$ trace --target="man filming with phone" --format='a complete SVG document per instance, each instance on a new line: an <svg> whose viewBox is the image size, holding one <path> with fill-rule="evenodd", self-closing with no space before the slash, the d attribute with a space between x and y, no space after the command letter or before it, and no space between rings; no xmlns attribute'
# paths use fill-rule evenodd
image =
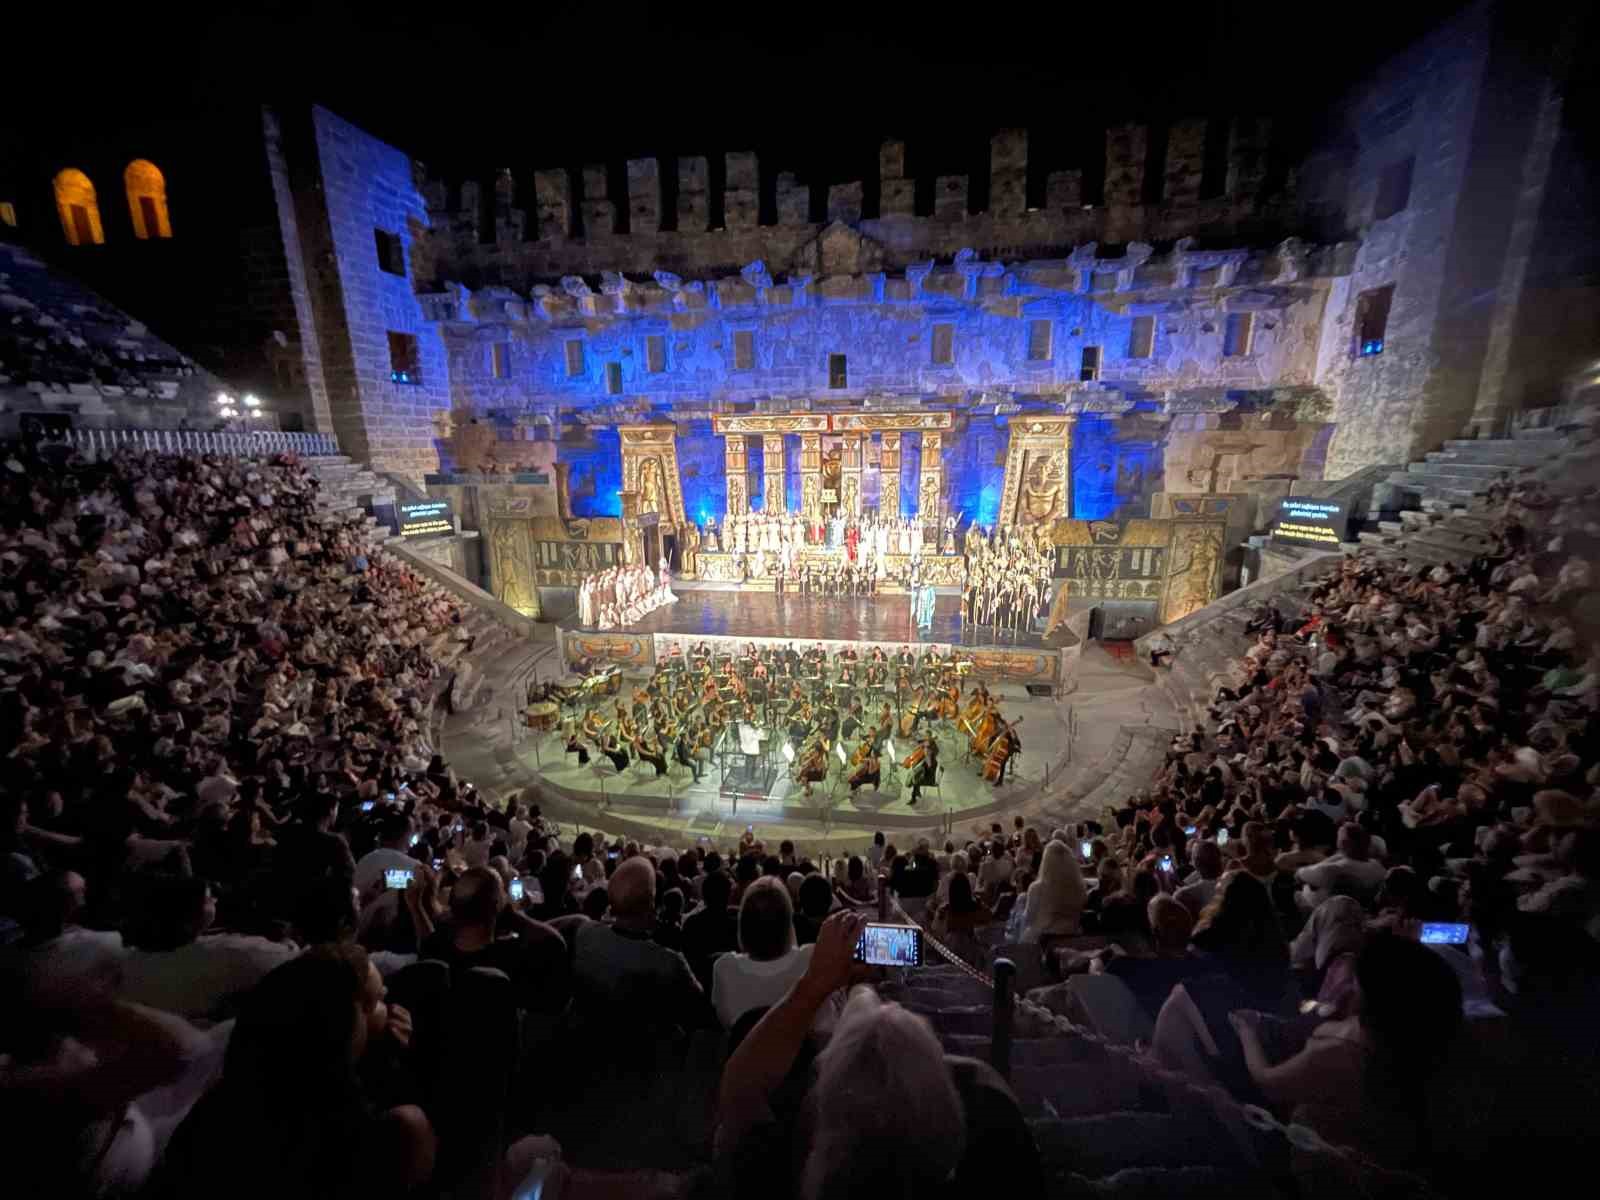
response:
<svg viewBox="0 0 1600 1200"><path fill-rule="evenodd" d="M518 1006L526 1011L552 1016L564 1011L572 989L565 941L553 927L529 918L512 906L500 875L485 866L466 869L450 891L448 921L424 941L420 957L445 961L455 974L480 966L502 970L511 981Z"/></svg>

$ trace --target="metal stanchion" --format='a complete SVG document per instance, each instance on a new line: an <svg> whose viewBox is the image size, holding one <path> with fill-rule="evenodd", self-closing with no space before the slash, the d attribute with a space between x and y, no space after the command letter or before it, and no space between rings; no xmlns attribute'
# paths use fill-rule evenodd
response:
<svg viewBox="0 0 1600 1200"><path fill-rule="evenodd" d="M1016 971L1015 962L1006 958L997 958L993 964L994 989L992 1006L993 1022L991 1044L991 1065L1004 1077L1009 1079L1014 1020L1012 995Z"/></svg>

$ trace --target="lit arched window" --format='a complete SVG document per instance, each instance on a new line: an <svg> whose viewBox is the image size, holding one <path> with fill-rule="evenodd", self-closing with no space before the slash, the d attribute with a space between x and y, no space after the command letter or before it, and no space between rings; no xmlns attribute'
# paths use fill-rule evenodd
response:
<svg viewBox="0 0 1600 1200"><path fill-rule="evenodd" d="M124 179L135 234L139 239L168 238L172 236L167 206L164 177L162 173L153 163L141 159L132 161L125 170Z"/></svg>
<svg viewBox="0 0 1600 1200"><path fill-rule="evenodd" d="M94 187L88 176L76 168L66 168L54 178L54 191L64 234L69 245L77 246L104 243L104 235Z"/></svg>

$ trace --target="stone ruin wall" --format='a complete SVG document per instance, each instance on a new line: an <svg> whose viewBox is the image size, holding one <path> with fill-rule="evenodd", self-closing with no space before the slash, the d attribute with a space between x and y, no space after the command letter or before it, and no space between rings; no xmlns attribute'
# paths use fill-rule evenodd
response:
<svg viewBox="0 0 1600 1200"><path fill-rule="evenodd" d="M1294 230L1294 180L1268 195L1269 121L1237 118L1227 128L1226 169L1220 195L1201 199L1207 120L1195 117L1170 125L1161 180L1146 187L1147 126L1127 123L1107 130L1103 197L1086 208L1081 169L1048 173L1043 207L1027 208L1027 134L1003 129L990 140L990 185L987 212L969 213L969 176L937 176L931 215L914 215L915 178L906 175L904 142L885 142L879 150L880 215L865 218L861 181L830 185L822 221L811 221L811 187L787 171L776 176L775 224L760 225L759 163L754 153L726 154L721 229L709 228L714 209L708 160L702 155L677 158L674 212L665 214L660 162L652 157L628 161L624 194L612 194L604 166L584 166L574 181L565 168L535 171L530 189L505 170L486 184L468 179L457 192L415 163L417 186L426 199L431 233L413 259L419 282L457 280L475 287L496 283L524 290L539 280L605 270L703 275L761 259L781 270L827 225L849 224L883 247L884 267L895 268L973 247L989 258L1051 258L1084 243L1168 242L1186 236L1265 245ZM492 187L492 230L486 223L482 186ZM617 233L624 210L629 233Z"/></svg>

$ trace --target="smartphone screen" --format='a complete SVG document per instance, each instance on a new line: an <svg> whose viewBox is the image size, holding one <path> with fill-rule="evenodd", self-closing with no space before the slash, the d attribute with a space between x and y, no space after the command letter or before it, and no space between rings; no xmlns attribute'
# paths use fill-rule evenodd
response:
<svg viewBox="0 0 1600 1200"><path fill-rule="evenodd" d="M870 965L906 967L922 966L922 930L916 926L869 923L863 931L856 950L855 959Z"/></svg>
<svg viewBox="0 0 1600 1200"><path fill-rule="evenodd" d="M444 858L435 858L433 861L433 866L435 870L441 870L445 867L446 859Z"/></svg>
<svg viewBox="0 0 1600 1200"><path fill-rule="evenodd" d="M374 801L369 800L363 802L360 806L360 810L364 812L369 812L373 810L375 803Z"/></svg>
<svg viewBox="0 0 1600 1200"><path fill-rule="evenodd" d="M575 882L581 882L583 879L583 871L581 865L573 867L571 879Z"/></svg>
<svg viewBox="0 0 1600 1200"><path fill-rule="evenodd" d="M509 891L510 897L513 901L520 902L524 897L524 885L522 879L518 878L512 880L509 886Z"/></svg>
<svg viewBox="0 0 1600 1200"><path fill-rule="evenodd" d="M412 848L419 844L421 837L421 833L412 833L409 844Z"/></svg>
<svg viewBox="0 0 1600 1200"><path fill-rule="evenodd" d="M1183 828L1185 836L1190 837L1194 837L1197 831L1197 826L1188 826Z"/></svg>
<svg viewBox="0 0 1600 1200"><path fill-rule="evenodd" d="M1437 945L1461 945L1468 943L1470 932L1470 925L1466 923L1447 923L1423 922L1419 939L1422 944Z"/></svg>
<svg viewBox="0 0 1600 1200"><path fill-rule="evenodd" d="M1171 872L1173 869L1173 858L1169 855L1163 855L1159 861L1160 869L1166 872Z"/></svg>
<svg viewBox="0 0 1600 1200"><path fill-rule="evenodd" d="M392 890L404 890L408 888L413 878L413 870L402 868L392 868L385 871L385 877L386 887Z"/></svg>
<svg viewBox="0 0 1600 1200"><path fill-rule="evenodd" d="M1085 840L1080 843L1080 853L1082 858L1086 861L1092 857L1092 841Z"/></svg>
<svg viewBox="0 0 1600 1200"><path fill-rule="evenodd" d="M1229 839L1229 832L1226 828L1218 830L1216 840L1219 846L1226 845Z"/></svg>

